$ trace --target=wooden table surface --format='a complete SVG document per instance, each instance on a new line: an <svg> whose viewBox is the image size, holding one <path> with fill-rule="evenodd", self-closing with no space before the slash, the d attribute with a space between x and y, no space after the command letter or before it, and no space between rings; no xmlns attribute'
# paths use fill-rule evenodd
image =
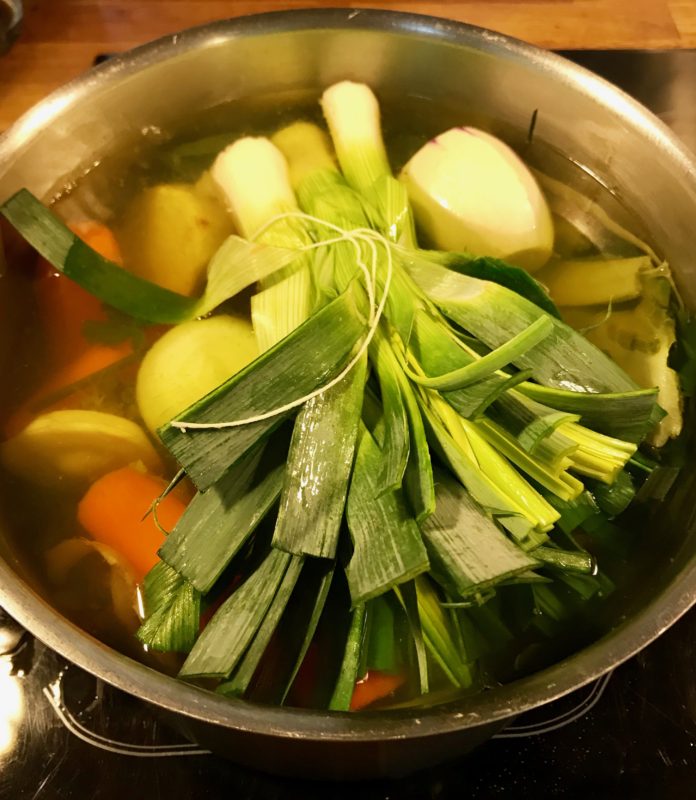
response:
<svg viewBox="0 0 696 800"><path fill-rule="evenodd" d="M51 91L88 68L97 53L119 51L180 29L218 19L273 10L322 6L369 7L433 14L492 28L548 48L669 48L696 47L696 0L452 0L438 3L433 0L373 1L364 3L296 0L24 0L25 18L22 34L10 52L0 58L0 131L6 127L28 108Z"/></svg>

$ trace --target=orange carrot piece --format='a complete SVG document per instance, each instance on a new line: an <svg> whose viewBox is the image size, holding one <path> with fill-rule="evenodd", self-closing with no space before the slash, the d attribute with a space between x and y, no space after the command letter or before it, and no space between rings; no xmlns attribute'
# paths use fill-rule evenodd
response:
<svg viewBox="0 0 696 800"><path fill-rule="evenodd" d="M78 505L78 521L94 539L111 547L132 564L138 582L142 580L146 574L158 561L157 553L165 538L151 514L144 518L153 501L163 492L167 485L163 479L141 472L131 467L126 467L104 475L93 484ZM185 510L185 504L173 494L169 494L159 505L157 514L160 524L167 530L171 530Z"/></svg>
<svg viewBox="0 0 696 800"><path fill-rule="evenodd" d="M120 264L122 263L122 256L120 248L113 232L105 224L95 221L83 221L83 222L70 223L69 227L74 233L94 250L105 258Z"/></svg>
<svg viewBox="0 0 696 800"><path fill-rule="evenodd" d="M101 301L70 279L60 274L47 261L39 260L39 276L33 284L40 318L47 333L53 363L65 363L83 351L87 345L82 333L85 321L105 321L106 314ZM70 225L73 232L103 256L121 264L121 257L116 240L110 229L101 223L91 221Z"/></svg>
<svg viewBox="0 0 696 800"><path fill-rule="evenodd" d="M66 364L60 367L7 419L3 421L2 430L5 437L9 438L20 432L40 413L75 406L75 392L66 395L55 402L44 402L54 394L120 361L133 353L133 346L130 339L114 345L93 344Z"/></svg>
<svg viewBox="0 0 696 800"><path fill-rule="evenodd" d="M364 678L356 682L350 705L350 711L356 711L371 705L379 700L386 698L398 689L405 681L405 676L401 674L391 674L372 670L368 672Z"/></svg>
<svg viewBox="0 0 696 800"><path fill-rule="evenodd" d="M56 372L43 388L42 395L48 395L101 371L132 354L133 350L132 340L125 340L113 345L99 344L93 344L63 368Z"/></svg>
<svg viewBox="0 0 696 800"><path fill-rule="evenodd" d="M92 295L72 280L62 275L54 273L50 274L44 273L33 285L40 321L46 336L51 363L65 363L88 346L83 334L84 323L88 321L102 321L106 319L106 314L100 300Z"/></svg>

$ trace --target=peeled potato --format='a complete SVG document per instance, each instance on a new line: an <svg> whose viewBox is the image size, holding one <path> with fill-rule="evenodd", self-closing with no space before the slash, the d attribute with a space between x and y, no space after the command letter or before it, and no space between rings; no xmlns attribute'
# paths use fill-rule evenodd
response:
<svg viewBox="0 0 696 800"><path fill-rule="evenodd" d="M211 318L183 323L164 334L145 355L137 376L136 395L139 410L148 428L154 431L218 386L258 356L258 348L251 323L244 318L230 315L220 315Z"/></svg>
<svg viewBox="0 0 696 800"><path fill-rule="evenodd" d="M545 264L552 252L554 235L551 215L545 199L532 174L511 148L494 136L474 128L454 128L440 135L422 147L404 167L400 178L406 186L417 223L437 247L444 250L467 252L475 256L492 256L504 259L532 272Z"/></svg>
<svg viewBox="0 0 696 800"><path fill-rule="evenodd" d="M112 414L88 410L57 410L38 416L20 433L0 446L0 460L9 471L35 483L50 487L68 484L92 482L105 473L140 460L149 470L158 471L161 467L159 456L142 428L134 422Z"/></svg>
<svg viewBox="0 0 696 800"><path fill-rule="evenodd" d="M216 201L205 181L195 185L183 184L162 184L143 190L127 208L118 231L118 239L126 265L142 277L180 294L191 295L200 290L203 283L208 262L227 236L232 232L232 223L221 201Z"/></svg>

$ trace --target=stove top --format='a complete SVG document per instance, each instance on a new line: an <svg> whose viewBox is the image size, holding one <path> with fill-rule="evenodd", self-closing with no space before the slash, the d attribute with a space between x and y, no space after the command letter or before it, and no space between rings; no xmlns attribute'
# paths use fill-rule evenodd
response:
<svg viewBox="0 0 696 800"><path fill-rule="evenodd" d="M122 800L126 798L211 798L225 795L243 800L353 798L358 794L364 800L476 798L516 798L533 794L541 798L646 798L685 799L696 795L696 610L691 612L654 644L611 674L569 696L518 718L513 725L470 756L404 780L354 785L325 784L277 779L238 767L186 741L149 706L99 681L44 647L0 610L0 799L5 800ZM564 55L607 77L646 104L696 152L696 51L569 51Z"/></svg>

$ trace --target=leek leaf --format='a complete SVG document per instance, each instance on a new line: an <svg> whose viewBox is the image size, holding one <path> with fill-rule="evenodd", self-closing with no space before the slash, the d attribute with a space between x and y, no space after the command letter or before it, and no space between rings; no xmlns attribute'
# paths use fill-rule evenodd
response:
<svg viewBox="0 0 696 800"><path fill-rule="evenodd" d="M593 573L595 569L595 562L593 558L589 553L568 551L546 546L542 546L534 549L534 557L547 566L566 571L589 575Z"/></svg>
<svg viewBox="0 0 696 800"><path fill-rule="evenodd" d="M393 673L397 672L400 666L398 632L398 623L392 603L390 603L388 595L382 595L369 601L366 605L369 624L365 661L366 670L377 670L382 672Z"/></svg>
<svg viewBox="0 0 696 800"><path fill-rule="evenodd" d="M410 581L394 588L395 592L405 611L414 645L420 684L421 695L429 692L429 675L426 645L420 615L415 581Z"/></svg>
<svg viewBox="0 0 696 800"><path fill-rule="evenodd" d="M354 549L346 571L353 606L378 595L428 569L429 562L417 525L409 515L401 492L392 492L379 495L378 473L381 462L381 451L369 432L362 427L347 504L347 520Z"/></svg>
<svg viewBox="0 0 696 800"><path fill-rule="evenodd" d="M512 535L521 546L528 548L539 544L546 539L544 532L553 526L558 514L483 437L475 425L461 418L442 400L437 401L431 397L430 404L437 404L437 413L424 402L422 409L432 433L432 443L440 452L455 474L478 503L491 512Z"/></svg>
<svg viewBox="0 0 696 800"><path fill-rule="evenodd" d="M417 399L410 384L403 373L399 371L398 376L402 395L409 423L410 445L409 456L404 477L404 488L417 522L420 523L432 513L435 507L435 491L432 464L425 428Z"/></svg>
<svg viewBox="0 0 696 800"><path fill-rule="evenodd" d="M378 177L365 193L370 202L368 209L371 224L396 244L411 248L416 246L415 226L406 188L403 183L395 178L390 174L385 174Z"/></svg>
<svg viewBox="0 0 696 800"><path fill-rule="evenodd" d="M564 500L571 500L580 495L584 487L580 481L563 471L557 473L539 460L533 457L519 444L518 440L492 420L483 418L477 421L480 432L489 443L499 452L504 455L521 470L542 486Z"/></svg>
<svg viewBox="0 0 696 800"><path fill-rule="evenodd" d="M320 310L298 328L218 388L178 416L181 423L210 424L212 429L178 428L169 423L158 431L162 440L200 490L204 491L217 481L226 470L261 438L273 431L288 415L282 414L236 427L215 429L215 424L244 419L265 413L300 398L324 384L342 368L365 329L364 321L358 313L350 290Z"/></svg>
<svg viewBox="0 0 696 800"><path fill-rule="evenodd" d="M305 628L300 648L293 667L280 700L281 705L285 702L300 669L312 641L322 614L334 575L334 563L326 562L316 562L325 565L323 574L321 576L310 616ZM306 591L304 584L302 589Z"/></svg>
<svg viewBox="0 0 696 800"><path fill-rule="evenodd" d="M636 490L630 475L623 470L616 475L614 482L610 485L598 483L590 488L598 506L610 519L623 512L630 504L636 495Z"/></svg>
<svg viewBox="0 0 696 800"><path fill-rule="evenodd" d="M436 474L436 507L434 512L420 527L431 562L431 573L448 592L462 598L475 594L508 578L539 566L534 553L530 556L508 539L462 486L444 471L438 470Z"/></svg>
<svg viewBox="0 0 696 800"><path fill-rule="evenodd" d="M572 458L579 447L579 443L564 434L566 423L579 421L580 417L566 412L560 412L536 402L514 390L502 396L489 408L487 415L514 437L521 448L550 470L552 474L558 475L574 465Z"/></svg>
<svg viewBox="0 0 696 800"><path fill-rule="evenodd" d="M461 274L496 283L509 289L534 303L553 317L560 319L560 314L553 301L541 283L525 270L514 266L500 259L486 256L473 258L464 254L441 251L424 251L423 255L430 261L437 263Z"/></svg>
<svg viewBox="0 0 696 800"><path fill-rule="evenodd" d="M415 314L410 347L414 356L427 376L436 376L462 368L475 362L474 354L467 350L443 322L431 312L421 311ZM511 379L503 374L495 374L486 377L474 384L454 391L443 391L443 396L462 417L471 417L482 410L501 391L509 386Z"/></svg>
<svg viewBox="0 0 696 800"><path fill-rule="evenodd" d="M360 664L364 637L365 619L365 603L359 603L353 610L344 653L338 678L328 708L335 711L345 711L349 710L356 681L359 677L358 673Z"/></svg>
<svg viewBox="0 0 696 800"><path fill-rule="evenodd" d="M519 385L518 390L526 396L543 404L559 410L580 415L583 424L598 431L625 441L640 442L645 436L665 414L656 403L657 389L641 389L629 392L607 393L593 393L540 386L529 381Z"/></svg>
<svg viewBox="0 0 696 800"><path fill-rule="evenodd" d="M326 558L334 558L345 505L361 411L367 364L364 358L340 383L306 403L296 418L287 464L279 512L272 545L288 552Z"/></svg>
<svg viewBox="0 0 696 800"><path fill-rule="evenodd" d="M60 272L73 280L94 296L118 310L145 321L168 324L181 322L196 317L197 299L183 296L138 277L98 254L74 234L61 220L26 189L22 189L0 207L0 212L33 247Z"/></svg>
<svg viewBox="0 0 696 800"><path fill-rule="evenodd" d="M155 323L174 324L205 315L246 287L295 261L301 254L296 251L249 242L236 236L228 237L210 261L207 286L201 299L184 296L139 277L100 255L74 234L65 224L26 189L22 189L0 207L0 211L25 239L60 272L106 304L137 319Z"/></svg>
<svg viewBox="0 0 696 800"><path fill-rule="evenodd" d="M273 247L256 242L251 242L234 235L224 241L209 263L207 283L203 295L196 305L195 316L205 316L222 303L246 288L293 263L302 254L294 250Z"/></svg>
<svg viewBox="0 0 696 800"><path fill-rule="evenodd" d="M258 472L259 450L254 450L239 461L215 484L207 491L196 495L159 551L160 557L187 578L202 593L208 592L234 556L245 543L276 501L281 491L285 464L278 465L269 471L254 485L254 476Z"/></svg>
<svg viewBox="0 0 696 800"><path fill-rule="evenodd" d="M451 630L451 623L442 608L436 590L426 576L419 576L415 582L419 614L427 647L433 657L438 663L452 683L460 688L469 688L473 682L472 670L469 664L463 660L462 655L454 644L455 638Z"/></svg>
<svg viewBox="0 0 696 800"><path fill-rule="evenodd" d="M230 681L223 683L217 687L216 691L227 696L236 696L244 694L247 689L275 631L299 578L303 565L303 558L296 556L290 561L277 592L253 640Z"/></svg>
<svg viewBox="0 0 696 800"><path fill-rule="evenodd" d="M409 378L420 385L441 391L451 391L463 388L488 377L532 348L548 336L554 327L550 317L540 317L528 327L485 355L460 368L435 377L419 376L406 368Z"/></svg>
<svg viewBox="0 0 696 800"><path fill-rule="evenodd" d="M201 595L184 577L163 562L158 562L145 577L143 585L143 595L145 618L136 635L142 643L152 650L166 652L189 652L195 643L199 631Z"/></svg>
<svg viewBox="0 0 696 800"><path fill-rule="evenodd" d="M401 369L385 336L378 331L370 346L370 354L379 382L383 412L382 425L383 434L381 438L382 462L379 473L379 481L378 494L400 489L409 456L410 443L408 421L399 379Z"/></svg>
<svg viewBox="0 0 696 800"><path fill-rule="evenodd" d="M557 522L558 528L567 534L570 534L578 528L582 527L588 520L594 517L599 516L600 510L592 495L586 491L579 496L570 501L564 501L554 496L550 495L548 497L549 502L559 511L560 516Z"/></svg>
<svg viewBox="0 0 696 800"><path fill-rule="evenodd" d="M424 260L412 259L408 267L409 273L430 299L450 318L492 348L499 346L547 313L529 301L500 285L462 275ZM582 392L621 392L634 391L639 388L618 366L581 335L560 321L549 316L554 328L553 332L528 352L520 355L513 361L518 367L531 370L536 380L543 385Z"/></svg>
<svg viewBox="0 0 696 800"><path fill-rule="evenodd" d="M251 297L251 313L253 327L260 353L264 353L295 329L310 316L311 280L309 267L305 266L294 273Z"/></svg>
<svg viewBox="0 0 696 800"><path fill-rule="evenodd" d="M281 583L292 557L272 548L263 561L222 605L216 612L201 634L181 669L178 676L185 678L204 677L226 678L238 663L261 625Z"/></svg>

